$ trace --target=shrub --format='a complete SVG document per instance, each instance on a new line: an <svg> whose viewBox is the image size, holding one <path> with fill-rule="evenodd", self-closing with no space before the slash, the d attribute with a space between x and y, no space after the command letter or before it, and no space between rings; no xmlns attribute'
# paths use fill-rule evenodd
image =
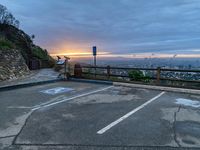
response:
<svg viewBox="0 0 200 150"><path fill-rule="evenodd" d="M46 51L39 47L38 46L34 46L32 49L33 56L39 59L46 60L50 59L49 58L48 53Z"/></svg>
<svg viewBox="0 0 200 150"><path fill-rule="evenodd" d="M150 81L150 77L149 76L145 76L142 71L138 70L133 70L128 73L131 80L137 81L141 81L148 82Z"/></svg>
<svg viewBox="0 0 200 150"><path fill-rule="evenodd" d="M47 50L43 49L38 46L35 46L35 44L32 48L32 52L33 56L34 57L40 60L44 61L48 61L48 67L50 67L51 68L55 66L55 60L48 54Z"/></svg>
<svg viewBox="0 0 200 150"><path fill-rule="evenodd" d="M4 39L0 39L0 48L3 49L11 49L15 48L15 47L13 43L9 41Z"/></svg>

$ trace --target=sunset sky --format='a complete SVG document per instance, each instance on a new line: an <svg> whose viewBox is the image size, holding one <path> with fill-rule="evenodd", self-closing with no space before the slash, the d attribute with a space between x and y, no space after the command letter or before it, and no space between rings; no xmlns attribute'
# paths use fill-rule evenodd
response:
<svg viewBox="0 0 200 150"><path fill-rule="evenodd" d="M166 56L193 57L200 57L200 0L1 0L0 4L1 4L7 7L21 23L20 28L29 34L33 34L36 36L35 43L48 50L53 55L59 54L78 55L80 54L87 55L91 53L91 47L96 44L100 55L106 57L137 57L158 56L162 57Z"/></svg>

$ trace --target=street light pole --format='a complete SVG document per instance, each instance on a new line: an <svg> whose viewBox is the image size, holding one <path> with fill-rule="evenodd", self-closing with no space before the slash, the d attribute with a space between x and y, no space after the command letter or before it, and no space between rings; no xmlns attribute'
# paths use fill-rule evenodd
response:
<svg viewBox="0 0 200 150"><path fill-rule="evenodd" d="M96 68L96 56L94 56L94 65Z"/></svg>

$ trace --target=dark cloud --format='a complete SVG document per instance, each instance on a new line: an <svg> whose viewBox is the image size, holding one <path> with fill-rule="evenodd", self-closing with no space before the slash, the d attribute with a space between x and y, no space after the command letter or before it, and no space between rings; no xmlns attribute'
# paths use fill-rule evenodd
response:
<svg viewBox="0 0 200 150"><path fill-rule="evenodd" d="M94 44L98 45L102 50L106 50L115 53L141 53L145 52L154 53L199 53L198 49L200 41L200 0L129 0L50 0L46 1L36 0L1 0L2 4L8 7L21 22L21 27L30 34L35 34L37 43L49 49L59 48L59 43L77 43L79 48L86 49Z"/></svg>

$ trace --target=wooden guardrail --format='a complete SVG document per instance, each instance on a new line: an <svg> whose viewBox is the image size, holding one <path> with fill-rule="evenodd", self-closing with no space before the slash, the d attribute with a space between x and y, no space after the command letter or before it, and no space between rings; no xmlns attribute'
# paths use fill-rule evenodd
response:
<svg viewBox="0 0 200 150"><path fill-rule="evenodd" d="M152 80L156 81L157 84L160 84L161 81L173 81L184 82L199 83L200 85L200 70L193 70L185 69L187 70L177 69L168 69L157 67L159 68L138 68L130 67L132 68L126 67L120 67L102 66L79 66L79 68L77 69L81 70L82 75L83 74L94 75L95 77L98 76L103 76L107 78L109 81L110 77L115 77L130 78L128 74L129 71L134 70L149 71L153 71L155 72L155 76L153 77L148 77ZM189 80L178 78L180 79L174 78L168 78L162 77L162 73L165 72L177 72L175 73L179 72L194 73L199 73L199 79L197 80ZM127 75L118 74L114 74L110 73L113 72L110 70L122 70L127 71ZM105 73L96 73L98 72L94 71L100 69L107 70L103 72ZM84 72L85 69L94 69L94 70L93 74L92 72ZM75 69L76 71L76 68ZM80 77L80 74L79 75Z"/></svg>

